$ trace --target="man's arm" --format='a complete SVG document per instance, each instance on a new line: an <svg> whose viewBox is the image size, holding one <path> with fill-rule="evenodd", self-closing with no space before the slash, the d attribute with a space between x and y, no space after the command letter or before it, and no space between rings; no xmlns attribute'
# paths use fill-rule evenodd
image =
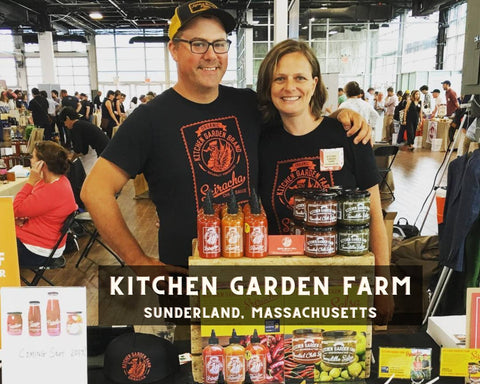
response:
<svg viewBox="0 0 480 384"><path fill-rule="evenodd" d="M349 137L358 133L354 140L355 144L361 143L366 144L371 140L372 128L368 124L366 120L358 113L350 109L345 108L341 108L329 115L329 117L336 119L342 124L347 131L347 135Z"/></svg>
<svg viewBox="0 0 480 384"><path fill-rule="evenodd" d="M159 261L145 255L139 244L130 231L126 224L116 200L115 196L127 182L129 178L128 174L114 164L107 160L100 157L84 182L81 194L81 199L85 204L97 228L101 235L117 254L129 265L165 265Z"/></svg>

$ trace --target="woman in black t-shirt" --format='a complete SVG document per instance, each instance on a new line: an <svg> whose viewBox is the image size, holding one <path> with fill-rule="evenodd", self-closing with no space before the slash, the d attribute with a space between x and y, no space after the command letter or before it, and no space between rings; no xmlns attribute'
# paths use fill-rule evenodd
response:
<svg viewBox="0 0 480 384"><path fill-rule="evenodd" d="M422 116L422 103L420 99L420 91L414 90L411 94L410 99L408 99L403 116L403 120L402 124L404 125L407 132L407 144L409 149L413 151L413 146L415 135L416 130L419 122L420 116Z"/></svg>
<svg viewBox="0 0 480 384"><path fill-rule="evenodd" d="M257 89L260 109L266 122L271 127L263 133L260 143L259 157L260 163L260 178L259 189L269 221L269 230L272 234L285 232L292 214L291 196L298 188L325 188L337 185L348 187L357 187L368 190L371 196L370 246L375 255L376 265L389 265L387 234L384 226L378 185L379 177L372 149L369 145L353 145L353 138L348 138L341 125L336 120L322 116L322 109L326 99L327 93L321 77L319 64L314 53L306 43L287 39L275 46L267 55L261 65L258 76ZM391 316L391 308L386 306L382 314L387 321ZM327 157L332 161L325 161Z"/></svg>

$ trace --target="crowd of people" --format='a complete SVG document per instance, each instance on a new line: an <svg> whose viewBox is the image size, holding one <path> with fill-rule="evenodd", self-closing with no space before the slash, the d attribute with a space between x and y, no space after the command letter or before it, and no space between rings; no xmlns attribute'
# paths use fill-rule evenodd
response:
<svg viewBox="0 0 480 384"><path fill-rule="evenodd" d="M353 109L362 115L374 129L378 120L383 121L382 128L382 140L393 144L404 145L406 149L413 151L414 140L417 129L421 129L421 124L424 119L447 116L453 118L459 107L459 100L456 93L452 88L450 80L446 80L441 83L444 90L443 94L438 88L430 92L428 85L423 85L417 90L411 91L407 90L403 91L399 90L395 93L393 87L387 88L385 98L383 91L376 91L373 87L369 87L366 94L356 81L349 82L342 88L338 88L338 107ZM397 140L392 143L393 132L397 133Z"/></svg>

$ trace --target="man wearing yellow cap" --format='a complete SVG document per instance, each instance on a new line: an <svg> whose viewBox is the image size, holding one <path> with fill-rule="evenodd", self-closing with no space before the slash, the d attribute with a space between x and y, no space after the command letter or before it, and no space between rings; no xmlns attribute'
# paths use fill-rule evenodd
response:
<svg viewBox="0 0 480 384"><path fill-rule="evenodd" d="M169 28L169 51L177 65L178 79L177 83L147 104L138 108L128 117L95 165L84 184L82 197L102 236L128 264L159 264L158 260L147 257L127 227L115 199L115 195L129 179L143 172L149 184L151 198L156 206L160 222L159 235L159 256L162 263L185 266L191 251L191 241L196 235L196 213L201 207L207 191L211 190L216 202L224 201L232 190L239 202L247 201L257 181L257 148L261 123L256 104L256 95L252 90L227 87L219 85L227 68L230 43L226 35L235 28L236 22L232 16L209 1L190 1L177 7ZM350 125L350 116L347 111L342 118ZM359 129L363 122L356 120L353 128ZM370 133L368 129L361 134L368 140Z"/></svg>

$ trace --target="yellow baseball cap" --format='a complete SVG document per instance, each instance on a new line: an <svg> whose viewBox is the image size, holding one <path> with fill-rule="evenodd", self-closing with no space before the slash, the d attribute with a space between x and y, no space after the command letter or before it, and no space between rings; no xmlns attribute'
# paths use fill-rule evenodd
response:
<svg viewBox="0 0 480 384"><path fill-rule="evenodd" d="M170 22L168 33L169 38L172 40L177 32L181 28L191 20L198 16L207 14L216 16L222 23L227 34L231 32L235 28L236 22L232 15L224 10L219 8L212 2L205 0L194 0L185 3L177 7L173 16Z"/></svg>

